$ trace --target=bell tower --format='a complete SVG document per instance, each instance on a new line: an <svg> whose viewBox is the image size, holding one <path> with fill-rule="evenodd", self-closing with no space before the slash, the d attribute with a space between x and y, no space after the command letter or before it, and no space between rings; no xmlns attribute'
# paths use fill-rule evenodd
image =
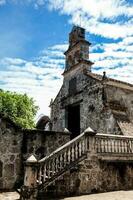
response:
<svg viewBox="0 0 133 200"><path fill-rule="evenodd" d="M91 65L94 64L90 61L89 60L89 46L91 45L85 38L85 29L78 26L74 26L72 29L72 30L69 35L69 45L68 50L64 53L66 57L66 61L65 68L63 75L64 75L75 68L75 67L80 65L83 64L84 64L85 67L88 68L89 71L91 71ZM84 65L80 66L82 67Z"/></svg>

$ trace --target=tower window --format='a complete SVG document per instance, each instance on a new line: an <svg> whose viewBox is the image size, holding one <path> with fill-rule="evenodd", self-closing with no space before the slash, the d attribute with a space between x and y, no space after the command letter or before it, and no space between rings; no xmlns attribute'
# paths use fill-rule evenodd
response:
<svg viewBox="0 0 133 200"><path fill-rule="evenodd" d="M77 90L77 89L76 85L77 81L76 77L72 79L69 81L69 95L75 94Z"/></svg>

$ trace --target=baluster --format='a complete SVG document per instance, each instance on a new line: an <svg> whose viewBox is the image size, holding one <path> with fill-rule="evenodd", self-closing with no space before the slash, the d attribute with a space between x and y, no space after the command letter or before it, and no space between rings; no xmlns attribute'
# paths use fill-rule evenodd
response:
<svg viewBox="0 0 133 200"><path fill-rule="evenodd" d="M129 153L132 153L132 147L131 149L132 143L131 142L133 141L129 140Z"/></svg>
<svg viewBox="0 0 133 200"><path fill-rule="evenodd" d="M130 153L130 149L129 140L128 139L126 140L127 146L127 153Z"/></svg>
<svg viewBox="0 0 133 200"><path fill-rule="evenodd" d="M101 153L101 139L99 138L97 138L98 146L98 152Z"/></svg>
<svg viewBox="0 0 133 200"><path fill-rule="evenodd" d="M79 158L81 156L82 152L81 140L80 142L79 140Z"/></svg>
<svg viewBox="0 0 133 200"><path fill-rule="evenodd" d="M71 155L70 148L68 148L68 165L70 163L71 159Z"/></svg>
<svg viewBox="0 0 133 200"><path fill-rule="evenodd" d="M95 142L95 147L97 154L98 152L98 142L96 137Z"/></svg>
<svg viewBox="0 0 133 200"><path fill-rule="evenodd" d="M63 169L65 165L64 160L64 152L62 152L62 167Z"/></svg>
<svg viewBox="0 0 133 200"><path fill-rule="evenodd" d="M85 138L83 138L82 143L82 153L84 154L86 150L85 147Z"/></svg>
<svg viewBox="0 0 133 200"><path fill-rule="evenodd" d="M105 154L106 150L106 139L103 139L103 151Z"/></svg>
<svg viewBox="0 0 133 200"><path fill-rule="evenodd" d="M123 153L122 144L122 140L120 138L120 152Z"/></svg>
<svg viewBox="0 0 133 200"><path fill-rule="evenodd" d="M120 139L117 139L117 153L120 153Z"/></svg>
<svg viewBox="0 0 133 200"><path fill-rule="evenodd" d="M52 173L51 171L51 176L54 176L55 172L55 164L54 159L52 159L51 164L51 169Z"/></svg>
<svg viewBox="0 0 133 200"><path fill-rule="evenodd" d="M63 157L61 152L60 157L60 171L63 167Z"/></svg>
<svg viewBox="0 0 133 200"><path fill-rule="evenodd" d="M57 174L58 170L58 157L56 157L55 160L55 171Z"/></svg>
<svg viewBox="0 0 133 200"><path fill-rule="evenodd" d="M109 138L107 141L108 151L109 154L111 152L110 143L111 140Z"/></svg>
<svg viewBox="0 0 133 200"><path fill-rule="evenodd" d="M110 141L110 151L112 154L113 150L112 140L112 138Z"/></svg>
<svg viewBox="0 0 133 200"><path fill-rule="evenodd" d="M78 143L76 141L75 148L75 159L79 158L78 157Z"/></svg>
<svg viewBox="0 0 133 200"><path fill-rule="evenodd" d="M116 144L115 143L115 139L113 139L113 153L116 153L116 147L115 149Z"/></svg>
<svg viewBox="0 0 133 200"><path fill-rule="evenodd" d="M70 146L70 163L72 160L72 146Z"/></svg>
<svg viewBox="0 0 133 200"><path fill-rule="evenodd" d="M43 175L42 179L43 177L43 181L44 183L47 177L46 172L46 164L44 164L43 167Z"/></svg>
<svg viewBox="0 0 133 200"><path fill-rule="evenodd" d="M116 153L119 153L119 143L118 139L115 140L116 146Z"/></svg>
<svg viewBox="0 0 133 200"><path fill-rule="evenodd" d="M103 145L103 139L101 139L101 152L103 153L104 152Z"/></svg>
<svg viewBox="0 0 133 200"><path fill-rule="evenodd" d="M62 170L61 169L61 164L60 159L60 155L58 155L58 171Z"/></svg>
<svg viewBox="0 0 133 200"><path fill-rule="evenodd" d="M107 154L108 150L108 138L106 138L105 143L105 151Z"/></svg>
<svg viewBox="0 0 133 200"><path fill-rule="evenodd" d="M80 152L80 156L81 156L83 151L83 147L82 138L80 141L80 150L81 148Z"/></svg>
<svg viewBox="0 0 133 200"><path fill-rule="evenodd" d="M75 148L74 147L76 146L72 145L72 161L74 161L75 160L74 151Z"/></svg>
<svg viewBox="0 0 133 200"><path fill-rule="evenodd" d="M49 180L50 177L50 161L48 161L47 166L47 174Z"/></svg>
<svg viewBox="0 0 133 200"><path fill-rule="evenodd" d="M64 156L64 168L67 164L67 153L65 149Z"/></svg>
<svg viewBox="0 0 133 200"><path fill-rule="evenodd" d="M108 138L106 138L105 141L105 153L109 152L108 151L108 147L107 142L108 142Z"/></svg>
<svg viewBox="0 0 133 200"><path fill-rule="evenodd" d="M89 150L89 139L88 138L90 137L85 137L85 151Z"/></svg>
<svg viewBox="0 0 133 200"><path fill-rule="evenodd" d="M60 169L60 158L58 154L57 159L57 170L59 173Z"/></svg>
<svg viewBox="0 0 133 200"><path fill-rule="evenodd" d="M55 157L52 161L52 176L54 176L56 172L55 165Z"/></svg>
<svg viewBox="0 0 133 200"><path fill-rule="evenodd" d="M38 177L39 184L43 183L42 182L42 165L40 165Z"/></svg>
<svg viewBox="0 0 133 200"><path fill-rule="evenodd" d="M98 148L98 152L101 153L101 139L99 138L97 138Z"/></svg>
<svg viewBox="0 0 133 200"><path fill-rule="evenodd" d="M125 140L123 141L124 145L124 153L126 153L126 141Z"/></svg>
<svg viewBox="0 0 133 200"><path fill-rule="evenodd" d="M120 141L120 152L123 153L122 142L121 138Z"/></svg>
<svg viewBox="0 0 133 200"><path fill-rule="evenodd" d="M123 139L121 139L121 152L124 153L124 148Z"/></svg>
<svg viewBox="0 0 133 200"><path fill-rule="evenodd" d="M131 140L129 140L129 153L132 153L131 144Z"/></svg>

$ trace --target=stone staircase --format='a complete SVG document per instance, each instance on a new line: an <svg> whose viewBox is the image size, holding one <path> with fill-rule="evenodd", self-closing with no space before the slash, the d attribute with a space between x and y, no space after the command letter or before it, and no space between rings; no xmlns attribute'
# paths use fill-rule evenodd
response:
<svg viewBox="0 0 133 200"><path fill-rule="evenodd" d="M36 197L38 192L43 191L52 184L56 184L56 180L63 176L67 172L78 165L86 160L90 163L94 162L97 163L97 170L101 171L99 162L103 161L106 162L129 162L127 161L133 162L133 137L125 136L111 135L101 134L97 134L89 128L84 132L75 138L59 148L49 155L42 159L38 161L33 157L27 160L26 167L24 182L24 185L21 190L21 199L25 199L25 197L29 192L29 197L26 199L38 199ZM85 173L87 177L90 173L94 173L93 166L90 168L88 164L88 168ZM84 164L82 164L82 165L84 169ZM80 181L84 182L85 180Z"/></svg>
<svg viewBox="0 0 133 200"><path fill-rule="evenodd" d="M83 133L77 137L61 147L48 156L42 159L38 162L39 164L39 169L37 177L38 181L38 183L41 187L38 189L42 188L44 189L45 188L58 178L64 173L74 167L78 163L85 159L87 157L88 145L88 137L86 137L86 133Z"/></svg>

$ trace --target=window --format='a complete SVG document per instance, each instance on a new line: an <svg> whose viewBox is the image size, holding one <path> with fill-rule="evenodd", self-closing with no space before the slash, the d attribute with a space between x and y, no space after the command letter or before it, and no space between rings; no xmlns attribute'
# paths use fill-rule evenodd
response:
<svg viewBox="0 0 133 200"><path fill-rule="evenodd" d="M76 86L77 80L78 79L74 78L70 80L69 83L69 95L75 94L77 90L76 91Z"/></svg>

